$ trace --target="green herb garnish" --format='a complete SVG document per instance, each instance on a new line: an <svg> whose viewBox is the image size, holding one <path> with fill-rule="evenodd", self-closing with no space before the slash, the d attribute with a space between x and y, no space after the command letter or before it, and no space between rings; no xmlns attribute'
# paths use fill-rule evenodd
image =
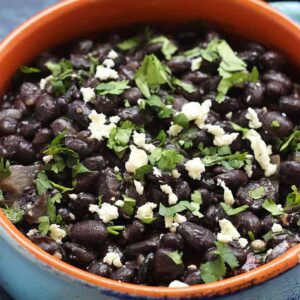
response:
<svg viewBox="0 0 300 300"><path fill-rule="evenodd" d="M113 235L118 236L120 233L121 230L122 232L125 228L125 226L117 225L115 226L107 226L106 229L108 233Z"/></svg>
<svg viewBox="0 0 300 300"><path fill-rule="evenodd" d="M117 47L121 49L122 50L126 51L137 47L140 43L140 39L138 37L135 37L127 39L122 42L118 44L117 43Z"/></svg>
<svg viewBox="0 0 300 300"><path fill-rule="evenodd" d="M0 179L3 179L10 176L11 174L10 167L10 163L7 159L6 161L2 156L0 159Z"/></svg>
<svg viewBox="0 0 300 300"><path fill-rule="evenodd" d="M255 200L261 199L262 198L266 195L266 191L264 187L262 186L255 188L248 191L248 193L249 197L250 197Z"/></svg>
<svg viewBox="0 0 300 300"><path fill-rule="evenodd" d="M182 257L183 253L176 251L171 252L167 253L167 254L172 260L176 265L179 265L183 263L182 261Z"/></svg>
<svg viewBox="0 0 300 300"><path fill-rule="evenodd" d="M25 74L34 74L39 73L42 71L39 69L34 67L22 66L20 69L21 72Z"/></svg>
<svg viewBox="0 0 300 300"><path fill-rule="evenodd" d="M100 83L95 89L97 94L104 95L110 94L115 95L119 95L123 93L126 89L130 88L130 86L128 84L129 81L128 80L124 80L122 81L112 81L104 83Z"/></svg>
<svg viewBox="0 0 300 300"><path fill-rule="evenodd" d="M282 208L281 210L272 199L268 199L263 202L262 207L268 211L273 215L271 216L278 216L283 214Z"/></svg>
<svg viewBox="0 0 300 300"><path fill-rule="evenodd" d="M24 211L19 207L17 206L14 206L10 207L2 208L3 211L7 218L14 224L16 224L22 221L24 215Z"/></svg>
<svg viewBox="0 0 300 300"><path fill-rule="evenodd" d="M149 42L150 44L155 43L160 43L162 44L162 48L161 50L163 54L167 60L171 59L172 55L176 52L178 48L177 47L171 40L164 36L159 36L152 38Z"/></svg>
<svg viewBox="0 0 300 300"><path fill-rule="evenodd" d="M230 216L236 215L248 209L250 207L247 205L243 205L239 207L234 208L231 206L223 202L220 203L220 204L224 210L227 215Z"/></svg>

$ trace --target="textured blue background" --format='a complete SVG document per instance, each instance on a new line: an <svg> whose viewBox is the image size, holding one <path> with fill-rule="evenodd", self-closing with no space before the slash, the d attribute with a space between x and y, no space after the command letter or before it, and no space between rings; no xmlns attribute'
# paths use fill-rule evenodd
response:
<svg viewBox="0 0 300 300"><path fill-rule="evenodd" d="M2 39L12 30L19 24L27 19L35 13L41 10L50 5L54 4L58 0L0 0L0 40ZM274 3L274 6L283 12L291 16L291 18L300 22L300 4L298 8L294 7L295 3L283 3L284 1L280 2ZM7 295L0 286L0 300L12 300L12 298Z"/></svg>

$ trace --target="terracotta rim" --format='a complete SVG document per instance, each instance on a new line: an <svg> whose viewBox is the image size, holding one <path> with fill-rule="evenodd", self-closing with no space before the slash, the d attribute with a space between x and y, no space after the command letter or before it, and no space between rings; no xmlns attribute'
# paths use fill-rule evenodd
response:
<svg viewBox="0 0 300 300"><path fill-rule="evenodd" d="M236 291L240 289L248 287L252 285L261 283L276 276L293 267L299 263L300 253L300 244L295 246L284 254L272 261L249 272L216 282L207 284L196 285L185 288L179 288L175 289L164 287L154 287L125 283L94 275L59 260L44 251L33 243L25 236L9 221L0 209L0 224L13 240L14 240L36 258L42 262L60 271L65 275L69 275L72 278L86 282L93 285L117 292L139 296L159 298L161 297L174 298L184 298L206 296L220 295ZM44 17L76 3L77 0L65 0L54 5L31 18L20 26L5 38L1 44L2 50L11 43L13 43L14 39L34 23L38 22ZM244 1L244 5L252 9L269 14L276 18L278 23L285 27L300 28L288 19L272 8L260 0L239 0Z"/></svg>

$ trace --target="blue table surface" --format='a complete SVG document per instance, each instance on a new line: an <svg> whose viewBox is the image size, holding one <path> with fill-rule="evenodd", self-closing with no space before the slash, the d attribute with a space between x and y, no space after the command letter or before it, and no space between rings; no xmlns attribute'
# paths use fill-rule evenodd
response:
<svg viewBox="0 0 300 300"><path fill-rule="evenodd" d="M19 24L23 22L35 13L59 1L57 0L0 0L0 40L2 39L12 30ZM278 1L271 4L275 7L282 12L290 16L294 20L300 22L300 2L296 1ZM14 300L10 297L6 293L0 286L0 300Z"/></svg>

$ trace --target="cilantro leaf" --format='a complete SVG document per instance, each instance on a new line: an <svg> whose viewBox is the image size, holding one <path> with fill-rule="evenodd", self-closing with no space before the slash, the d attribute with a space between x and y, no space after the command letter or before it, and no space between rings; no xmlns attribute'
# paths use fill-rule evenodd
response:
<svg viewBox="0 0 300 300"><path fill-rule="evenodd" d="M300 204L300 193L297 188L296 185L291 186L292 192L287 195L286 200L286 207L288 207L295 206Z"/></svg>
<svg viewBox="0 0 300 300"><path fill-rule="evenodd" d="M281 144L279 150L280 152L285 151L291 149L291 150L295 150L297 147L298 143L300 139L300 130L294 130L294 132L289 136L285 139L284 140Z"/></svg>
<svg viewBox="0 0 300 300"><path fill-rule="evenodd" d="M149 107L154 108L157 112L159 117L163 119L166 118L170 117L172 114L172 109L167 107L163 102L162 102L160 97L156 95L152 95L149 99L144 101L144 105L148 105Z"/></svg>
<svg viewBox="0 0 300 300"><path fill-rule="evenodd" d="M264 187L262 186L255 188L248 191L248 194L252 199L257 200L262 198L266 195L266 191Z"/></svg>
<svg viewBox="0 0 300 300"><path fill-rule="evenodd" d="M220 203L220 204L224 210L227 215L230 216L236 215L248 209L249 207L248 205L244 205L239 207L233 208L229 205L223 202Z"/></svg>
<svg viewBox="0 0 300 300"><path fill-rule="evenodd" d="M150 154L149 159L150 163L153 165L157 164L158 168L162 170L166 170L171 171L176 168L176 165L182 161L184 159L183 155L179 154L176 150L172 149L163 149L158 147Z"/></svg>
<svg viewBox="0 0 300 300"><path fill-rule="evenodd" d="M190 49L184 52L183 55L188 58L192 58L197 57L202 55L203 51L204 50L199 47L195 47L195 48Z"/></svg>
<svg viewBox="0 0 300 300"><path fill-rule="evenodd" d="M218 51L218 46L220 42L220 40L216 39L212 39L214 40L210 41L205 49L202 49L201 54L202 58L210 62L214 62L215 61L219 58Z"/></svg>
<svg viewBox="0 0 300 300"><path fill-rule="evenodd" d="M122 42L118 44L117 43L117 47L121 49L122 50L126 51L137 47L138 45L139 47L140 42L140 38L138 37L135 37L127 39Z"/></svg>
<svg viewBox="0 0 300 300"><path fill-rule="evenodd" d="M120 158L122 158L126 150L130 146L128 146L130 139L130 138L135 127L134 124L129 121L126 121L122 123L121 127L115 128L111 131L107 144L108 148L113 150L116 155Z"/></svg>
<svg viewBox="0 0 300 300"><path fill-rule="evenodd" d="M167 253L167 256L171 258L169 259L173 259L171 260L177 265L179 265L183 263L182 261L182 257L183 253L182 252L175 251Z"/></svg>
<svg viewBox="0 0 300 300"><path fill-rule="evenodd" d="M233 252L227 245L223 243L218 241L217 243L216 241L217 251L217 252L223 260L223 261L229 265L231 269L234 269L239 266L239 265L238 261Z"/></svg>
<svg viewBox="0 0 300 300"><path fill-rule="evenodd" d="M143 60L142 64L136 73L134 78L136 84L142 93L146 98L150 98L150 89L158 87L160 85L168 83L170 86L170 79L171 73L169 68L162 64L157 57L153 54L149 55L146 55Z"/></svg>
<svg viewBox="0 0 300 300"><path fill-rule="evenodd" d="M229 73L227 77L223 77L219 84L217 89L218 93L216 100L219 103L223 102L227 93L231 87L244 83L249 82L257 82L258 78L258 72L255 66L249 74L248 71L244 71L236 72L231 74Z"/></svg>
<svg viewBox="0 0 300 300"><path fill-rule="evenodd" d="M3 211L7 218L14 224L16 224L22 221L23 217L25 213L20 207L16 206L14 206L10 207L2 208Z"/></svg>
<svg viewBox="0 0 300 300"><path fill-rule="evenodd" d="M191 84L183 81L176 78L173 78L172 80L172 84L182 88L185 91L189 93L192 93L196 91L196 88Z"/></svg>
<svg viewBox="0 0 300 300"><path fill-rule="evenodd" d="M158 146L164 146L166 143L167 135L165 131L164 130L160 130L160 131L156 137L155 140L160 142Z"/></svg>
<svg viewBox="0 0 300 300"><path fill-rule="evenodd" d="M97 94L103 95L110 94L115 95L119 95L123 93L126 89L130 88L130 86L128 84L129 81L128 80L124 80L122 81L112 81L104 83L100 83L95 89Z"/></svg>
<svg viewBox="0 0 300 300"><path fill-rule="evenodd" d="M36 187L39 195L40 195L44 193L48 190L52 188L52 185L45 172L46 171L40 171L37 176L36 181Z"/></svg>
<svg viewBox="0 0 300 300"><path fill-rule="evenodd" d="M23 65L20 69L21 72L25 74L30 74L39 73L42 71L39 68L24 66Z"/></svg>
<svg viewBox="0 0 300 300"><path fill-rule="evenodd" d="M0 179L3 179L10 176L11 174L10 167L10 163L9 161L4 159L4 157L1 157L0 160Z"/></svg>
<svg viewBox="0 0 300 300"><path fill-rule="evenodd" d="M174 124L178 125L184 128L188 128L189 126L189 121L185 114L183 113L179 113L179 114L175 116L173 120Z"/></svg>
<svg viewBox="0 0 300 300"><path fill-rule="evenodd" d="M191 202L187 201L181 201L176 204L172 206L168 207L165 207L161 202L159 208L159 213L161 216L168 217L173 216L177 213L181 212L185 210L195 211L195 207L193 206Z"/></svg>
<svg viewBox="0 0 300 300"><path fill-rule="evenodd" d="M191 196L191 200L196 203L202 204L202 196L200 192L196 190L196 191L193 192Z"/></svg>
<svg viewBox="0 0 300 300"><path fill-rule="evenodd" d="M280 127L280 122L276 120L273 120L271 123L271 127L276 128Z"/></svg>
<svg viewBox="0 0 300 300"><path fill-rule="evenodd" d="M177 47L171 40L164 36L159 36L152 38L149 42L150 44L155 43L160 43L162 44L162 48L161 50L167 60L171 59L172 55L176 52L178 48Z"/></svg>
<svg viewBox="0 0 300 300"><path fill-rule="evenodd" d="M50 181L53 187L59 190L63 193L70 191L74 190L73 189L73 188L63 186L56 183L52 181Z"/></svg>
<svg viewBox="0 0 300 300"><path fill-rule="evenodd" d="M235 123L231 122L232 129L239 132L243 132L242 133L244 136L249 130L249 129L241 127L241 126Z"/></svg>
<svg viewBox="0 0 300 300"><path fill-rule="evenodd" d="M152 172L153 168L151 165L145 165L135 170L135 174L134 175L135 179L139 180L140 181L144 180L145 175L151 172Z"/></svg>
<svg viewBox="0 0 300 300"><path fill-rule="evenodd" d="M47 203L47 214L49 218L49 222L52 223L56 222L56 203L60 203L61 202L62 194L58 193L56 193L51 199L49 196Z"/></svg>
<svg viewBox="0 0 300 300"><path fill-rule="evenodd" d="M122 208L123 211L126 215L131 216L133 214L136 204L136 200L132 198L125 195L123 195L124 203L123 207Z"/></svg>
<svg viewBox="0 0 300 300"><path fill-rule="evenodd" d="M268 199L263 202L262 207L268 211L273 215L271 216L278 216L283 214L282 208L281 210L272 199Z"/></svg>
<svg viewBox="0 0 300 300"><path fill-rule="evenodd" d="M218 257L217 259L213 261L209 261L200 265L200 275L202 280L206 283L214 282L219 280L225 276L226 274L226 267L224 261L221 257Z"/></svg>
<svg viewBox="0 0 300 300"><path fill-rule="evenodd" d="M48 233L50 226L50 221L48 216L43 216L38 219L39 224L38 228L40 232L44 235L46 235Z"/></svg>
<svg viewBox="0 0 300 300"><path fill-rule="evenodd" d="M114 226L107 226L106 229L108 233L116 236L120 234L120 231L123 231L125 228L125 226L120 225L116 225Z"/></svg>

